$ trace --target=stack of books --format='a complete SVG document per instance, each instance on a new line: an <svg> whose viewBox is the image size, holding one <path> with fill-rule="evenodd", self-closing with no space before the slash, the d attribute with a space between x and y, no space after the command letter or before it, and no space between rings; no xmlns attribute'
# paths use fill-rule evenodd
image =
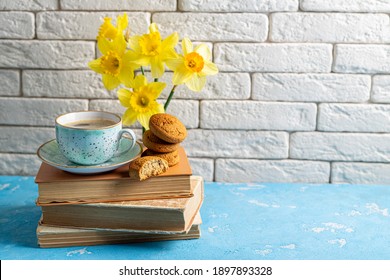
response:
<svg viewBox="0 0 390 280"><path fill-rule="evenodd" d="M203 178L199 176L193 176L189 162L184 149L179 148L180 162L161 175L142 181L131 180L128 175L129 169L128 164L108 173L89 175L74 174L62 171L43 162L34 181L38 184L38 194L37 205L42 208L42 216L37 227L38 244L42 247L60 247L154 241L189 239L200 238L201 217L199 212L204 196L204 185Z"/></svg>

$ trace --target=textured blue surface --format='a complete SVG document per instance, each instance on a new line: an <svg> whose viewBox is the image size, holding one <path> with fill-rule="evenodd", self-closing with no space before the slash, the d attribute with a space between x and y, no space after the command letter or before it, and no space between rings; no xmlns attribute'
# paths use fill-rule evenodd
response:
<svg viewBox="0 0 390 280"><path fill-rule="evenodd" d="M390 259L390 186L338 185L276 184L235 184L205 183L205 200L201 210L202 220L202 237L197 240L155 242L136 244L75 247L53 249L41 249L37 245L35 232L41 209L34 205L38 190L31 177L2 176L0 180L0 259L59 259L63 260L88 259L267 259L285 260L290 259Z"/></svg>

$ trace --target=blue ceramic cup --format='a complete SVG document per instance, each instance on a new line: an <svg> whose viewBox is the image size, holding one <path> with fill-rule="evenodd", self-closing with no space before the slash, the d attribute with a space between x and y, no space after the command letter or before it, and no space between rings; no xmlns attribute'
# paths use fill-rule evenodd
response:
<svg viewBox="0 0 390 280"><path fill-rule="evenodd" d="M121 117L113 113L98 111L84 111L80 112L74 112L65 114L57 117L55 122L56 134L56 138L60 150L63 155L71 161L83 165L96 165L107 161L118 154L119 142L124 134L129 134L132 143L126 151L121 151L121 153L125 152L133 148L136 142L136 137L133 131L129 129L122 129L122 121Z"/></svg>

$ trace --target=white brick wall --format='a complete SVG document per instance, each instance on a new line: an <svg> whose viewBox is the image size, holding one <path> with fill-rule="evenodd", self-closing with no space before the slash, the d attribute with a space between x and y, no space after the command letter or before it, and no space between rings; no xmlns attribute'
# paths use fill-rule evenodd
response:
<svg viewBox="0 0 390 280"><path fill-rule="evenodd" d="M257 73L253 75L252 85L253 99L267 101L286 101L321 102L364 102L368 101L370 97L371 77L367 75L353 75L331 74L280 74L276 73L268 74L263 74Z"/></svg>
<svg viewBox="0 0 390 280"><path fill-rule="evenodd" d="M54 10L59 8L59 4L58 6L59 1L57 0L33 0L35 1L29 0L12 0L7 1L1 1L0 4L0 10L20 10L31 11L50 10Z"/></svg>
<svg viewBox="0 0 390 280"><path fill-rule="evenodd" d="M282 42L332 42L336 43L341 42L357 43L361 42L370 43L377 43L388 42L390 38L389 30L389 16L385 14L365 14L343 13L276 13L271 16L272 31L270 35L271 41Z"/></svg>
<svg viewBox="0 0 390 280"><path fill-rule="evenodd" d="M302 10L307 11L324 11L347 12L360 12L364 13L371 12L390 12L390 2L385 0L325 0L327 1L319 0L301 0L301 6Z"/></svg>
<svg viewBox="0 0 390 280"><path fill-rule="evenodd" d="M297 159L305 159L330 161L385 162L390 162L390 148L389 144L390 138L390 134L358 133L333 133L311 132L298 132L291 135L290 144L290 158Z"/></svg>
<svg viewBox="0 0 390 280"><path fill-rule="evenodd" d="M92 11L107 10L124 11L128 10L135 11L175 11L177 0L133 0L129 1L119 0L90 0L86 1L72 0L60 0L62 10L83 10Z"/></svg>
<svg viewBox="0 0 390 280"><path fill-rule="evenodd" d="M260 72L330 72L332 63L332 45L328 44L272 44L266 43L262 44L236 43L216 43L214 49L215 61L219 66L222 71L237 71Z"/></svg>
<svg viewBox="0 0 390 280"><path fill-rule="evenodd" d="M167 36L176 30L181 36L191 38L194 40L213 41L249 41L262 42L267 39L268 31L268 18L265 14L247 13L242 13L238 14L232 13L221 14L205 13L155 13L152 18L153 22L161 23L161 34ZM178 24L178 22L185 22L185 24ZM187 27L191 25L191 29Z"/></svg>
<svg viewBox="0 0 390 280"><path fill-rule="evenodd" d="M358 132L390 132L390 105L362 104L319 104L318 121L318 130L323 131L335 131Z"/></svg>
<svg viewBox="0 0 390 280"><path fill-rule="evenodd" d="M266 12L287 11L298 11L299 1L297 0L264 0L260 1L256 0L226 1L205 0L201 1L197 0L179 0L179 9L182 11L192 11L197 12L201 11L210 12L261 12L268 13Z"/></svg>
<svg viewBox="0 0 390 280"><path fill-rule="evenodd" d="M117 99L115 91L108 91L103 88L100 76L89 70L86 63L98 56L95 40L98 28L103 17L108 16L115 17L125 11L128 15L132 34L145 33L151 21L157 22L164 37L175 30L194 41L207 43L213 51L213 59L220 69L220 74L209 78L204 90L198 93L192 92L184 86L179 86L168 112L178 116L188 128L188 137L183 144L188 153L194 173L203 176L207 181L244 182L284 182L390 184L390 12L390 1L378 0L245 0L237 1L185 0L1 0L0 8L0 174L13 175L34 175L40 162L34 152L40 144L54 137L54 119L58 114L79 110L104 110L120 113L124 112ZM170 88L169 84L161 96L160 102L167 98ZM162 80L169 83L173 74L168 72ZM134 125L137 135L141 134L140 125Z"/></svg>
<svg viewBox="0 0 390 280"><path fill-rule="evenodd" d="M333 68L334 72L343 73L368 73L372 74L381 73L388 73L390 70L390 46L388 45L369 44L365 45L359 44L355 44L349 45L341 44L335 46L335 59Z"/></svg>
<svg viewBox="0 0 390 280"><path fill-rule="evenodd" d="M37 14L37 37L40 39L78 39L95 40L99 27L102 22L104 17L109 16L107 17L115 18L123 13L96 12L94 13L86 12L43 12ZM143 33L148 28L150 21L150 13L139 13L135 12L128 15L132 33Z"/></svg>
<svg viewBox="0 0 390 280"><path fill-rule="evenodd" d="M287 182L294 183L298 182L311 183L327 183L329 180L330 164L326 162L307 161L287 160L282 160L278 161L270 160L242 159L217 159L215 172L217 181L227 182L231 181L232 176L235 182Z"/></svg>
<svg viewBox="0 0 390 280"><path fill-rule="evenodd" d="M0 26L3 26L0 30L0 38L21 39L32 39L35 33L34 22L34 14L25 12L10 12L6 13L0 13Z"/></svg>
<svg viewBox="0 0 390 280"><path fill-rule="evenodd" d="M59 99L29 98L25 98L20 97L16 98L0 98L0 125L9 125L50 126L54 125L55 119L56 116L68 112L86 110L88 109L88 100L82 100Z"/></svg>
<svg viewBox="0 0 390 280"><path fill-rule="evenodd" d="M376 75L378 76L373 76L372 89L372 94L371 98L372 102L381 103L390 103L390 75Z"/></svg>
<svg viewBox="0 0 390 280"><path fill-rule="evenodd" d="M56 69L68 69L87 68L87 64L95 55L94 43L90 42L51 41L44 41L32 40L28 41L24 40L2 40L0 43L0 67L9 68L18 68L22 69L31 68Z"/></svg>
<svg viewBox="0 0 390 280"><path fill-rule="evenodd" d="M246 129L269 130L284 130L288 131L295 130L314 130L316 125L316 112L317 108L315 104L307 103L268 102L248 101L202 101L200 117L201 121L200 128L213 129Z"/></svg>
<svg viewBox="0 0 390 280"><path fill-rule="evenodd" d="M88 70L25 70L22 75L24 96L35 97L66 98L115 98L116 94L114 91L108 92L102 85L101 77Z"/></svg>
<svg viewBox="0 0 390 280"><path fill-rule="evenodd" d="M20 72L17 70L0 70L0 86L1 84L0 91L0 96L16 96L20 94Z"/></svg>

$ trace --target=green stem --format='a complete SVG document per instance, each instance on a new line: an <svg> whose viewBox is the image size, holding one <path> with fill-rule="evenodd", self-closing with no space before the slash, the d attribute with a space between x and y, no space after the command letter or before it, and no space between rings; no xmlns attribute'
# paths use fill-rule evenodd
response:
<svg viewBox="0 0 390 280"><path fill-rule="evenodd" d="M143 75L145 76L144 70L142 66L140 67L142 74Z"/></svg>
<svg viewBox="0 0 390 280"><path fill-rule="evenodd" d="M174 85L169 95L167 100L166 101L164 106L164 110L166 111L173 96L174 92L175 89L177 85Z"/></svg>
<svg viewBox="0 0 390 280"><path fill-rule="evenodd" d="M143 126L142 129L142 136L145 132L146 130Z"/></svg>

